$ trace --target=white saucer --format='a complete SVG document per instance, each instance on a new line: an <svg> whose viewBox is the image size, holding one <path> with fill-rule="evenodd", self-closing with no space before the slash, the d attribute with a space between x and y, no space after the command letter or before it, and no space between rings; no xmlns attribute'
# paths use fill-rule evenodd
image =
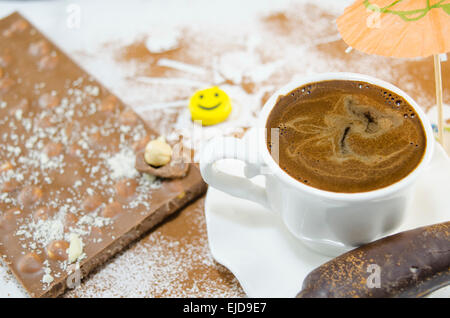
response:
<svg viewBox="0 0 450 318"><path fill-rule="evenodd" d="M211 187L207 191L205 206L205 212L209 244L212 254L216 261L228 268L236 276L248 297L294 297L301 289L303 281L308 273L331 258L317 253L305 246L289 232L278 216L253 202L233 197ZM432 163L427 172L421 176L417 183L412 204L410 205L407 218L404 223L397 231L402 231L426 225L450 220L450 197L447 192L450 185L450 160L442 147L437 145ZM233 160L224 160L216 163L220 169L243 177L243 164ZM450 285L433 293L431 297L450 297ZM258 176L252 181L264 185L264 177Z"/></svg>

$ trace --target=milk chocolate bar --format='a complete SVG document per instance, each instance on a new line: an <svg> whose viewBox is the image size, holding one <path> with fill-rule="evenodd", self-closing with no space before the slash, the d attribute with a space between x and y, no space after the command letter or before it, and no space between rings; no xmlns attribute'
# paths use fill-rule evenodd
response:
<svg viewBox="0 0 450 318"><path fill-rule="evenodd" d="M355 249L336 258L322 265L313 271L305 278L302 291L297 296L301 298L328 297L422 297L440 288L450 284L450 222L446 222L399 233L376 241Z"/></svg>
<svg viewBox="0 0 450 318"><path fill-rule="evenodd" d="M78 66L17 12L0 21L0 254L3 260L32 297L59 296L70 285L68 278L75 274L84 277L94 268L105 261L168 216L205 191L206 187L196 166L192 165L184 179L160 180L148 174L141 174L135 168L135 154L143 149L147 141L157 136L136 114L103 86Z"/></svg>

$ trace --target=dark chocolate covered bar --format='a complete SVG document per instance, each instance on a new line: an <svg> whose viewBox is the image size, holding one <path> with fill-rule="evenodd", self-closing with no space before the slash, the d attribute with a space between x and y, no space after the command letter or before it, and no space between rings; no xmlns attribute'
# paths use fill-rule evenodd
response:
<svg viewBox="0 0 450 318"><path fill-rule="evenodd" d="M313 271L305 278L302 291L297 296L301 298L325 297L422 297L435 290L450 284L450 222L446 222L399 233L376 241L350 251L322 265Z"/></svg>
<svg viewBox="0 0 450 318"><path fill-rule="evenodd" d="M84 71L17 12L0 21L0 256L32 297L57 296L73 283L69 276L77 273L82 277L178 209L205 191L206 187L196 166L192 165L184 178L173 180L161 180L147 174L141 174L135 168L135 154L144 148L147 141L157 136L137 115L91 76Z"/></svg>

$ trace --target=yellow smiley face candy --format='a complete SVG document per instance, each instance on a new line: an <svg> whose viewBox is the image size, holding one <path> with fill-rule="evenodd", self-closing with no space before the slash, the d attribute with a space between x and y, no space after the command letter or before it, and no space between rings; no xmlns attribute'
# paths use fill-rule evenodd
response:
<svg viewBox="0 0 450 318"><path fill-rule="evenodd" d="M224 121L229 115L232 109L230 98L224 91L215 86L213 87L198 91L190 99L189 107L193 121L200 121L205 126L214 125Z"/></svg>

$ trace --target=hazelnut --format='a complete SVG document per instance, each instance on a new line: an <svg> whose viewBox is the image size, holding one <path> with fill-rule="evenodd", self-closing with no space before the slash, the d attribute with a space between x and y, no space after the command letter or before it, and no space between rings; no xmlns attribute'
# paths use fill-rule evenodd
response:
<svg viewBox="0 0 450 318"><path fill-rule="evenodd" d="M59 60L58 56L54 55L45 55L39 60L38 64L38 68L40 71L43 70L53 70L57 65L59 61Z"/></svg>
<svg viewBox="0 0 450 318"><path fill-rule="evenodd" d="M23 32L23 31L27 29L29 25L28 22L23 19L20 19L16 21L10 26L13 31Z"/></svg>
<svg viewBox="0 0 450 318"><path fill-rule="evenodd" d="M111 202L104 208L101 214L103 217L107 217L112 218L122 212L122 205L117 202Z"/></svg>
<svg viewBox="0 0 450 318"><path fill-rule="evenodd" d="M25 255L20 258L17 265L20 272L24 273L25 274L33 274L38 272L42 270L42 261L40 257L35 253L32 252Z"/></svg>
<svg viewBox="0 0 450 318"><path fill-rule="evenodd" d="M12 164L8 161L5 162L1 164L0 165L0 173L8 170L13 169L13 168Z"/></svg>
<svg viewBox="0 0 450 318"><path fill-rule="evenodd" d="M132 198L135 193L138 186L138 182L136 180L132 179L126 179L118 181L115 185L115 188L118 199L121 202L126 201Z"/></svg>
<svg viewBox="0 0 450 318"><path fill-rule="evenodd" d="M155 140L150 141L146 146L144 156L146 163L156 167L159 167L165 165L170 162L172 155L172 149L169 144L168 145L163 137L160 137Z"/></svg>
<svg viewBox="0 0 450 318"><path fill-rule="evenodd" d="M18 209L12 208L14 209L10 209L3 213L3 215L0 215L0 230L10 231L16 224L16 219L22 215L22 211Z"/></svg>
<svg viewBox="0 0 450 318"><path fill-rule="evenodd" d="M82 203L82 205L83 209L87 212L91 212L94 211L101 206L103 202L102 198L98 195L94 194L94 195L86 197Z"/></svg>
<svg viewBox="0 0 450 318"><path fill-rule="evenodd" d="M68 247L69 249L69 243L63 240L55 240L57 241L53 241L47 246L46 251L49 258L55 260L63 261L67 259L68 258L67 251Z"/></svg>
<svg viewBox="0 0 450 318"><path fill-rule="evenodd" d="M5 78L0 79L0 93L4 93L8 92L11 87L15 84L15 81L12 79L7 77Z"/></svg>
<svg viewBox="0 0 450 318"><path fill-rule="evenodd" d="M42 220L44 221L50 218L55 213L48 207L44 207L41 207L35 210L33 214L33 219L36 221Z"/></svg>
<svg viewBox="0 0 450 318"><path fill-rule="evenodd" d="M99 107L100 111L107 112L111 112L115 111L116 107L117 107L118 99L113 95L109 95L103 99Z"/></svg>
<svg viewBox="0 0 450 318"><path fill-rule="evenodd" d="M38 187L32 186L28 187L23 188L18 197L20 203L25 206L31 206L40 201L43 195L43 194L42 190Z"/></svg>
<svg viewBox="0 0 450 318"><path fill-rule="evenodd" d="M38 103L39 105L40 106L44 108L54 108L59 105L60 101L60 100L55 94L49 93L45 93L39 97Z"/></svg>
<svg viewBox="0 0 450 318"><path fill-rule="evenodd" d="M3 193L8 193L12 192L16 190L20 187L20 183L15 180L9 180L11 181L7 181L1 184L0 185L0 192Z"/></svg>
<svg viewBox="0 0 450 318"><path fill-rule="evenodd" d="M63 145L60 143L56 143L50 142L45 146L44 151L48 157L53 157L57 156L61 154L63 150Z"/></svg>
<svg viewBox="0 0 450 318"><path fill-rule="evenodd" d="M25 98L21 98L15 106L10 108L9 115L12 116L17 116L18 112L17 114L18 110L22 115L27 113L29 110L29 103L27 99Z"/></svg>
<svg viewBox="0 0 450 318"><path fill-rule="evenodd" d="M65 216L64 221L66 227L69 228L74 227L77 223L79 220L77 216L75 214L71 213L67 213Z"/></svg>
<svg viewBox="0 0 450 318"><path fill-rule="evenodd" d="M1 55L0 56L0 66L5 67L7 67L12 61L12 56L9 51L3 51L5 52Z"/></svg>
<svg viewBox="0 0 450 318"><path fill-rule="evenodd" d="M34 56L38 56L40 57L49 54L51 49L49 45L46 41L42 40L39 41L31 44L30 43L29 49L29 53Z"/></svg>
<svg viewBox="0 0 450 318"><path fill-rule="evenodd" d="M134 113L134 111L130 109L125 109L121 114L119 119L121 124L130 126L134 125L138 123L138 117L136 113Z"/></svg>

